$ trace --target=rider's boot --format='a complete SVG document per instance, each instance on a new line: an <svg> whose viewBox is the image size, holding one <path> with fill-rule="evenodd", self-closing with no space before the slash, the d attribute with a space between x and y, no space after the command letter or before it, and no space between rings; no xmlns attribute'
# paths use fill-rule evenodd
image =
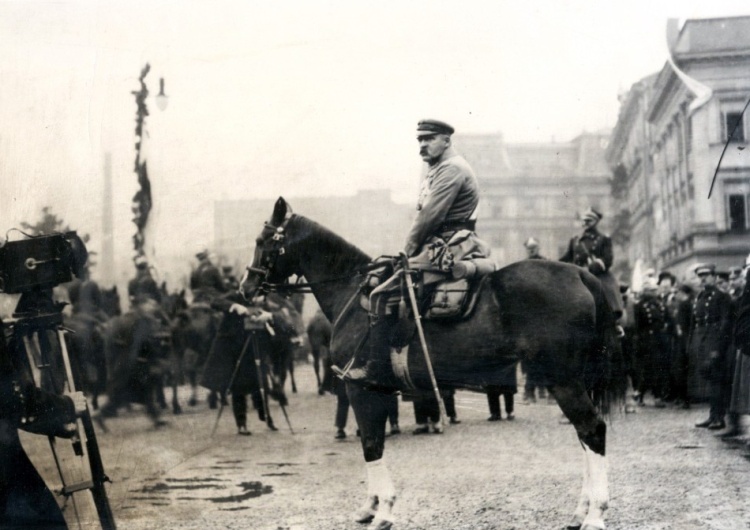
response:
<svg viewBox="0 0 750 530"><path fill-rule="evenodd" d="M398 384L393 375L390 359L390 340L396 320L391 316L383 316L378 318L374 317L369 330L369 353L367 361L363 366L350 369L344 374L343 379L350 382L383 391L394 391L398 389Z"/></svg>

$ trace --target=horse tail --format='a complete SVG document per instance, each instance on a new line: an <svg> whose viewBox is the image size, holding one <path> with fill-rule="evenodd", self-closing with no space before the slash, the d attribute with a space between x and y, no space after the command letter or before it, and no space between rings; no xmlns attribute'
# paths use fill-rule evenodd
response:
<svg viewBox="0 0 750 530"><path fill-rule="evenodd" d="M600 281L594 275L582 270L580 276L582 281L594 298L596 323L594 340L585 367L585 380L587 389L594 404L601 413L607 415L613 408L624 401L627 388L627 374L625 361L617 331L615 318Z"/></svg>

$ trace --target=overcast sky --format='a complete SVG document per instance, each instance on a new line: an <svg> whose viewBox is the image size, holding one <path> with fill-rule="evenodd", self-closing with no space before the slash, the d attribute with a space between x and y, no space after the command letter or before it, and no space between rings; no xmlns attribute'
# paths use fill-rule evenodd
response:
<svg viewBox="0 0 750 530"><path fill-rule="evenodd" d="M161 113L149 99L149 162L162 221L169 218L166 245L200 247L212 237L213 200L224 198L269 198L352 193L361 188L389 187L398 201L414 200L420 166L413 129L421 117L436 117L451 122L459 132L502 132L510 142L568 141L580 133L613 127L618 113L617 93L663 66L666 59L665 29L667 17L690 18L750 14L748 1L591 1L375 2L296 2L200 2L192 1L108 2L1 0L0 5L0 171L3 185L0 232L36 216L43 205L50 205L73 226L97 238L100 234L104 154L111 153L115 183L115 219L119 248L127 249L134 228L130 220L130 200L137 187L133 170L135 105L133 95L141 68L148 62L152 68L146 80L152 95L158 93L158 79L163 76L170 105Z"/></svg>

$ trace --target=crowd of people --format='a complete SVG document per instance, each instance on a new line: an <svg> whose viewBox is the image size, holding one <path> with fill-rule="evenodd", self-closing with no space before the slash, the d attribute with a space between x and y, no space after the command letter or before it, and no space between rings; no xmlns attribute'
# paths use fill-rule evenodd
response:
<svg viewBox="0 0 750 530"><path fill-rule="evenodd" d="M748 338L748 304L747 273L750 263L750 257L745 264L732 267L725 271L719 270L712 264L698 264L681 283L672 273L647 271L642 288L636 294L626 286L622 288L625 307L622 323L625 330L624 349L629 363L630 375L637 405L644 406L646 396L652 396L654 407L663 408L669 406L687 408L696 403L709 402L709 417L695 427L719 431L724 439L743 439L741 416L750 413L750 372L746 358L750 353Z"/></svg>

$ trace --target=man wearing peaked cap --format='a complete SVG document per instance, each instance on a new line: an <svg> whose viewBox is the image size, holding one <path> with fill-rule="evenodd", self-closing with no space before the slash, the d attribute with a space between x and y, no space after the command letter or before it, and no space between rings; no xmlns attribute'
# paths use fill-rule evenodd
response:
<svg viewBox="0 0 750 530"><path fill-rule="evenodd" d="M430 252L430 246L439 242L450 248L455 262L470 254L474 258L487 257L491 248L474 233L479 199L479 186L476 176L467 161L457 153L453 146L451 135L455 132L454 128L445 122L433 119L425 119L418 122L416 133L420 156L427 165L427 171L423 180L417 203L417 214L409 231L404 248L404 253L411 258L419 255L419 260ZM397 303L401 285L401 276L394 275L374 289L370 295L371 319L369 338L368 360L364 366L353 368L345 373L336 366L333 370L353 382L388 388L394 387L390 362L390 349L389 338L398 319ZM467 233L466 242L461 244L461 255L456 254L448 241L459 232Z"/></svg>
<svg viewBox="0 0 750 530"><path fill-rule="evenodd" d="M190 288L193 292L194 298L194 302L204 302L209 303L220 294L226 292L227 289L220 271L211 261L208 250L202 250L195 255L199 262L198 268L192 272L190 279Z"/></svg>
<svg viewBox="0 0 750 530"><path fill-rule="evenodd" d="M598 277L604 287L604 293L616 319L622 314L622 304L618 283L609 271L613 261L613 251L611 239L598 231L597 226L604 215L594 208L590 208L579 215L584 229L582 234L571 239L566 253L561 257L560 261L571 263L588 270L593 274Z"/></svg>
<svg viewBox="0 0 750 530"><path fill-rule="evenodd" d="M723 377L726 367L731 327L730 317L731 303L729 295L716 288L716 265L703 263L697 266L694 272L700 279L701 290L694 299L689 335L688 354L688 399L693 400L703 400L708 398L710 405L709 417L706 421L697 423L696 427L717 430L725 428L726 399L723 390Z"/></svg>
<svg viewBox="0 0 750 530"><path fill-rule="evenodd" d="M452 135L455 131L453 127L446 123L438 120L427 119L419 121L417 128L417 137L427 136L439 134L448 135L448 136Z"/></svg>

